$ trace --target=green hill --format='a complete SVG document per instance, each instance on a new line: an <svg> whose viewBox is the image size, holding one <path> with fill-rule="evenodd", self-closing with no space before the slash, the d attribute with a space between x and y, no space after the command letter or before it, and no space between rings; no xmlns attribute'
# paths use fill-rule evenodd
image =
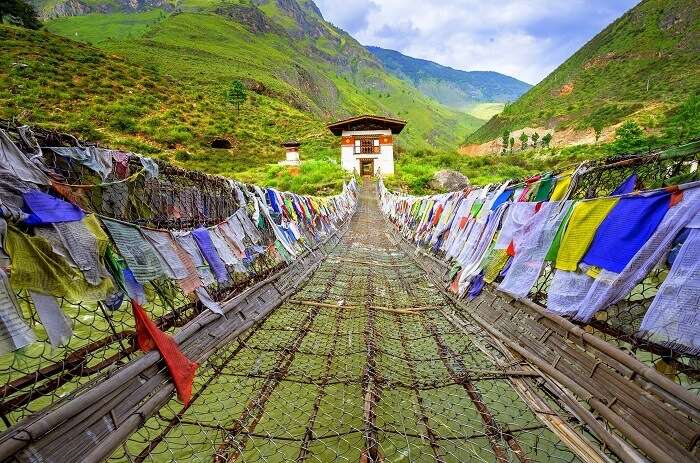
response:
<svg viewBox="0 0 700 463"><path fill-rule="evenodd" d="M367 49L380 60L386 69L393 74L412 83L424 94L448 106L460 109L469 109L481 103L502 103L514 101L529 89L531 85L506 75L489 71L463 71L440 65L431 61L410 57L396 51L368 45Z"/></svg>
<svg viewBox="0 0 700 463"><path fill-rule="evenodd" d="M565 129L590 130L595 127L609 127L628 119L633 119L651 132L660 132L673 118L674 112L684 101L700 93L700 0L644 0L602 31L542 81L469 137L467 143L483 143L499 137L504 130L514 131L526 127L542 127L559 131Z"/></svg>
<svg viewBox="0 0 700 463"><path fill-rule="evenodd" d="M123 55L132 61L173 77L184 87L194 87L214 98L221 94L225 83L233 79L242 79L251 91L306 113L323 122L358 113L378 113L404 118L410 122L408 131L400 138L407 148L452 146L481 123L477 119L448 108L420 94L415 88L385 71L374 56L347 34L326 22L312 1L276 0L219 2L215 0L161 1L92 0L74 1L38 1L44 16L60 15L69 5L80 14L95 11L111 13L61 17L47 22L48 30L72 39L91 43L111 53ZM298 132L297 138L307 138L312 132Z"/></svg>
<svg viewBox="0 0 700 463"><path fill-rule="evenodd" d="M454 147L483 121L443 105L421 94L410 84L386 72L376 58L350 36L326 22L311 0L267 0L220 2L213 0L169 1L83 0L34 1L45 19L46 31L35 32L0 25L0 116L68 131L103 144L166 158L194 168L307 192L339 187L343 174L335 162L339 159L338 142L324 126L332 120L360 113L375 113L407 119L409 124L397 141L401 150ZM302 140L302 159L319 161L303 166L301 177L292 178L274 164L284 157L280 142L290 139ZM225 99L226 89L234 78L244 82L249 99L238 110ZM231 149L213 149L210 142L221 137L231 142Z"/></svg>

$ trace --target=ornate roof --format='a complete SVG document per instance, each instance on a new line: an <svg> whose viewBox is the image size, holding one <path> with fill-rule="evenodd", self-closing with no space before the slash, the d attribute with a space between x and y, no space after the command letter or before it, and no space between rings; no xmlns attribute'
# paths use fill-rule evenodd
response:
<svg viewBox="0 0 700 463"><path fill-rule="evenodd" d="M407 122L402 120L387 117L371 115L363 115L338 121L327 126L336 137L341 135L343 131L352 131L371 130L390 129L393 134L397 134L402 131Z"/></svg>

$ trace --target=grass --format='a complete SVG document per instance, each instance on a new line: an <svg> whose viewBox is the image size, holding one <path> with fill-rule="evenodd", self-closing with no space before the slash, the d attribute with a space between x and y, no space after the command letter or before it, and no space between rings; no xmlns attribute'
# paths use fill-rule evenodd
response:
<svg viewBox="0 0 700 463"><path fill-rule="evenodd" d="M478 127L483 121L439 104L426 97L409 84L385 72L365 49L343 32L326 23L319 23L325 32L317 39L296 40L280 32L254 33L245 25L220 14L211 14L212 2L181 4L185 12L169 15L159 9L134 14L117 13L58 18L47 23L47 30L74 40L66 40L45 31L35 32L1 26L0 116L70 132L83 138L118 148L167 159L177 164L237 178L284 185L296 192L337 191L344 178L335 165L323 167L312 161L297 178L287 178L275 163L285 157L280 143L290 138L302 141L302 160L336 163L339 157L338 140L324 127L328 121L354 114L375 113L405 118L410 123L396 142L403 149L449 149ZM232 79L242 80L248 88L248 99L238 111L224 99L224 90ZM295 26L278 6L263 9L269 21L290 30ZM230 140L233 146L230 150L211 149L210 140L221 137ZM349 62L337 64L339 55ZM12 66L17 62L28 67Z"/></svg>
<svg viewBox="0 0 700 463"><path fill-rule="evenodd" d="M478 103L465 108L465 111L472 116L476 118L484 120L488 120L497 114L503 111L505 104L503 103Z"/></svg>
<svg viewBox="0 0 700 463"><path fill-rule="evenodd" d="M444 192L430 184L435 172L445 169L454 170L467 176L471 184L482 185L501 182L508 179L521 179L541 172L562 170L575 165L586 159L600 158L611 155L607 145L580 145L559 149L541 149L525 151L517 151L503 155L489 156L467 156L448 151L420 150L402 153L397 156L396 175L385 180L387 185L391 189L416 194L428 194Z"/></svg>
<svg viewBox="0 0 700 463"><path fill-rule="evenodd" d="M150 27L167 18L167 14L160 8L138 13L114 13L109 15L93 14L82 16L61 17L48 22L47 28L50 32L79 41L93 44L110 40L119 40L142 36Z"/></svg>

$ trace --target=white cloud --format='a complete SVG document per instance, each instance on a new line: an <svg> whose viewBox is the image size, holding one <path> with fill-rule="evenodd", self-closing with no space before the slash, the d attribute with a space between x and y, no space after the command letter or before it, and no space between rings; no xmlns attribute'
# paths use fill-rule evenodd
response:
<svg viewBox="0 0 700 463"><path fill-rule="evenodd" d="M599 31L639 1L637 0L370 0L316 0L326 19L347 31L362 43L393 49L414 57L432 60L441 64L467 70L492 70L511 75L531 83L538 82Z"/></svg>

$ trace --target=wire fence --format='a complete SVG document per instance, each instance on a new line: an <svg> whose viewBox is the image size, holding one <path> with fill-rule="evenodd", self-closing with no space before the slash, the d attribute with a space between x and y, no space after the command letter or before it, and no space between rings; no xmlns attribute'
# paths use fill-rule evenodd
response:
<svg viewBox="0 0 700 463"><path fill-rule="evenodd" d="M348 232L299 291L268 316L205 363L195 385L195 396L188 407L172 401L137 431L121 449L112 455L112 461L274 462L291 461L341 462L422 461L452 462L479 461L489 462L534 461L569 462L585 461L538 417L557 417L564 422L571 417L562 404L538 391L539 374L493 349L480 329L457 324L445 315L455 307L427 278L425 272L391 241L376 202L373 184L367 184L362 191L359 207ZM585 429L577 429L573 438L600 461L608 461L603 448ZM533 395L527 403L510 382L514 378L520 389Z"/></svg>
<svg viewBox="0 0 700 463"><path fill-rule="evenodd" d="M87 212L138 226L176 231L220 224L243 210L249 217L253 215L252 201L259 192L252 187L225 178L179 168L158 160L153 160L128 153L100 149L98 155L85 160L60 154L62 148L88 154L99 147L83 143L66 134L17 126L3 121L0 126L8 136L1 149L10 150L10 142L50 176L50 194L64 198ZM14 352L7 352L0 356L0 431L6 431L14 425L59 403L65 402L108 377L128 363L143 356L137 347L134 317L123 294L113 300L90 302L57 297L57 302L72 332L71 337L60 345L52 344L29 291L21 290L16 292L21 317L37 337L36 341ZM226 266L227 279L207 288L215 301L224 301L286 267L293 257L282 247L270 221L264 217L256 224L256 230L241 237L240 264ZM176 280L158 277L144 285L145 309L160 330L172 334L208 309L198 299L185 293ZM324 211L332 211L333 217L315 216L307 223L299 218L301 236L296 245L301 251L315 244L336 225L333 221L341 219L340 205L332 198L318 200ZM9 175L2 174L2 205L9 206L11 195L22 191L23 186L12 183Z"/></svg>

